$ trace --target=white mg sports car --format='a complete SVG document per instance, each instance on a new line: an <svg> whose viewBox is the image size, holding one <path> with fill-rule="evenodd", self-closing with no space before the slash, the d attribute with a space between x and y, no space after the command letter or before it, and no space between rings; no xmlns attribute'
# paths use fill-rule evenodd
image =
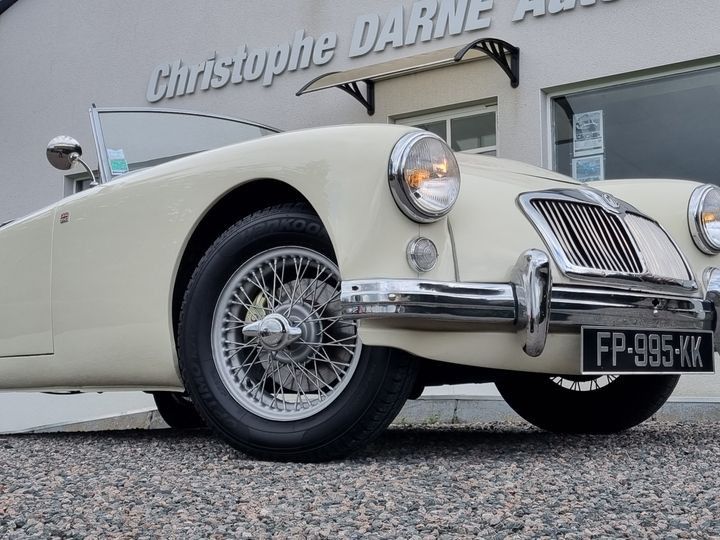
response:
<svg viewBox="0 0 720 540"><path fill-rule="evenodd" d="M46 150L50 163L61 170L85 167L85 189L51 206L0 227L0 389L85 392L137 389L153 393L162 415L172 426L208 425L235 448L265 459L316 461L344 457L381 433L408 399L418 398L425 386L492 381L513 409L539 428L561 432L612 432L632 427L650 417L671 394L681 373L713 373L720 285L720 188L685 181L663 180L610 181L584 185L556 173L515 162L453 152L439 137L413 128L389 125L355 125L279 133L268 127L224 117L159 109L97 109L90 110L100 168L95 175L84 162L79 144L68 136L53 139Z"/></svg>

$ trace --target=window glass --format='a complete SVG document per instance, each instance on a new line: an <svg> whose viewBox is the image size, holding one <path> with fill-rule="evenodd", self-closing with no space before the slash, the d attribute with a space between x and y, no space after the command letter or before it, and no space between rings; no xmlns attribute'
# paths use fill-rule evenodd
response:
<svg viewBox="0 0 720 540"><path fill-rule="evenodd" d="M84 169L82 172L75 173L64 177L64 196L67 196L89 189L92 179ZM98 181L100 177L98 171L94 169L93 173Z"/></svg>
<svg viewBox="0 0 720 540"><path fill-rule="evenodd" d="M496 146L496 116L494 112L450 119L452 136L451 139L451 147L456 151L465 151L479 148Z"/></svg>
<svg viewBox="0 0 720 540"><path fill-rule="evenodd" d="M561 96L552 100L554 159L555 170L582 180L652 177L690 179L719 184L720 180L720 81L720 67Z"/></svg>
<svg viewBox="0 0 720 540"><path fill-rule="evenodd" d="M183 113L173 113L150 111L98 111L112 176L115 176L182 157L199 152L253 139L273 133L267 129L235 120Z"/></svg>
<svg viewBox="0 0 720 540"><path fill-rule="evenodd" d="M406 118L398 122L399 123L416 127L432 132L442 138L457 152L480 153L487 155L496 155L496 105L484 105L457 109L443 112Z"/></svg>
<svg viewBox="0 0 720 540"><path fill-rule="evenodd" d="M437 135L442 139L447 140L447 128L445 120L441 121L430 122L415 124L415 127L431 132Z"/></svg>

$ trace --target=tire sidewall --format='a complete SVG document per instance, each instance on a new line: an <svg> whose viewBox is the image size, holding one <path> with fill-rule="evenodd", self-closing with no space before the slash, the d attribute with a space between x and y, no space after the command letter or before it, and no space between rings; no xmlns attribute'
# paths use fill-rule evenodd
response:
<svg viewBox="0 0 720 540"><path fill-rule="evenodd" d="M513 410L535 426L552 431L578 433L611 433L634 427L652 416L665 402L671 394L680 378L675 375L621 376L603 387L589 391L576 391L565 388L552 381L552 376L528 374L518 374L497 382L498 390Z"/></svg>
<svg viewBox="0 0 720 540"><path fill-rule="evenodd" d="M293 452L308 445L322 446L341 436L356 424L373 402L388 370L389 355L377 349L362 348L355 371L347 385L330 405L307 418L290 421L276 421L259 417L241 406L227 390L216 368L212 352L212 322L218 298L226 283L241 265L258 254L276 247L296 246L314 250L334 260L329 239L319 219L314 216L297 212L263 216L232 228L216 242L198 267L186 295L179 338L181 371L186 385L193 396L197 406L210 425L218 431L235 446L265 450Z"/></svg>

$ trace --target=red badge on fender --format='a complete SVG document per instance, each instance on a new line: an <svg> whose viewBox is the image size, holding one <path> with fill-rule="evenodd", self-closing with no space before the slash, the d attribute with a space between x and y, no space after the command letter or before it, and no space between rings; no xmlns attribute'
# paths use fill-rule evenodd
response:
<svg viewBox="0 0 720 540"><path fill-rule="evenodd" d="M63 224L68 222L70 217L70 213L68 212L64 212L60 214L60 224Z"/></svg>

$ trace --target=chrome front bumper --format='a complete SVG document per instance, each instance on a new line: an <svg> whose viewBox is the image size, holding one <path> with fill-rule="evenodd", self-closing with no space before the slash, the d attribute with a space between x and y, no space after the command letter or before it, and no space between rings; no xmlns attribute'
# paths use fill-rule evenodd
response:
<svg viewBox="0 0 720 540"><path fill-rule="evenodd" d="M400 279L343 281L341 299L344 317L355 319L368 318L420 318L428 320L508 325L526 333L524 350L530 357L542 354L550 327L559 331L579 331L581 326L590 326L708 330L714 331L716 350L720 350L717 322L720 306L720 270L712 268L705 272L707 293L705 299L672 295L634 292L618 289L571 285L552 285L548 256L540 250L529 250L521 256L513 271L511 281L507 283L463 283Z"/></svg>

